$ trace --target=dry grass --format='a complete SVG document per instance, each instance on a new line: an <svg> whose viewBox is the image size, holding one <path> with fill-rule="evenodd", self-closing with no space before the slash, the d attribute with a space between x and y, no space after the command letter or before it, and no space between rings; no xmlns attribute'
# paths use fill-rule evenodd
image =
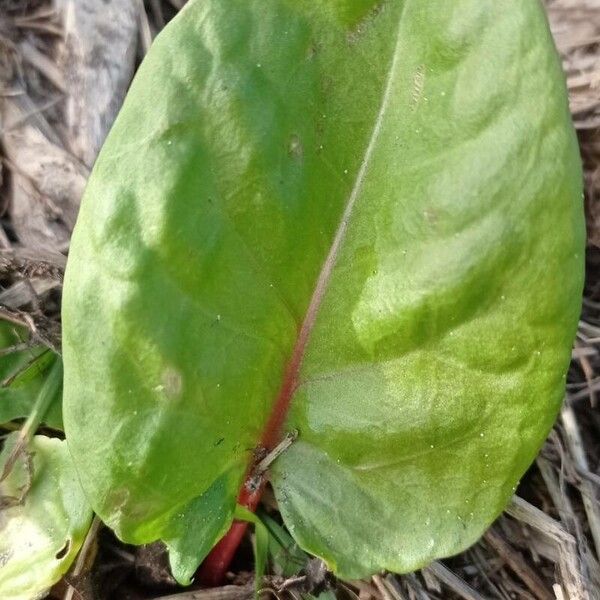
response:
<svg viewBox="0 0 600 600"><path fill-rule="evenodd" d="M0 317L28 326L36 342L59 347L59 295L64 259L81 192L95 154L115 114L133 70L154 36L184 3L179 0L122 0L118 19L94 9L89 16L68 12L82 0L0 0L0 138L2 145L0 213ZM564 62L574 121L577 127L585 169L589 243L586 284L582 315L569 374L567 398L558 421L536 462L521 485L511 506L479 543L461 555L412 575L375 577L371 580L337 585L338 596L375 600L480 599L600 599L600 504L598 500L600 449L600 232L600 0L546 0L552 29ZM99 552L90 575L79 575L72 580L83 597L91 597L92 581L101 581L101 596L113 598L139 598L157 595L170 584L159 553L120 546L105 529L99 536ZM235 599L249 596L249 586L180 594L172 598ZM107 48L105 34L119 36L111 42L114 54L103 61L89 61L90 48ZM300 599L299 588L289 585L277 595ZM102 69L103 78L95 77L94 69ZM94 87L93 79L103 80L102 87ZM59 598L63 592L59 585L54 591ZM243 572L234 580L243 584ZM270 581L275 590L282 582ZM104 19L102 29L94 19Z"/></svg>

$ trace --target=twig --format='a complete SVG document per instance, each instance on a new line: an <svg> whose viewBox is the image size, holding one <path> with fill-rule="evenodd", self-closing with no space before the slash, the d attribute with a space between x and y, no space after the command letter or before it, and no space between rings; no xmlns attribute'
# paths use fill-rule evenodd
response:
<svg viewBox="0 0 600 600"><path fill-rule="evenodd" d="M428 571L442 582L455 593L465 600L485 600L483 597L463 580L440 562L433 562L422 571Z"/></svg>
<svg viewBox="0 0 600 600"><path fill-rule="evenodd" d="M143 1L144 0L137 0L138 8L138 16L140 39L143 55L146 55L152 43L152 34L148 18Z"/></svg>
<svg viewBox="0 0 600 600"><path fill-rule="evenodd" d="M59 353L60 342L58 328L58 323L53 322L48 318L42 315L37 316L38 323L35 322L31 315L19 310L12 310L6 307L0 306L0 319L25 328L29 330L32 339L32 343L38 343L51 349L55 352Z"/></svg>
<svg viewBox="0 0 600 600"><path fill-rule="evenodd" d="M390 592L380 575L372 575L372 581L379 591L383 600L395 600L395 599Z"/></svg>
<svg viewBox="0 0 600 600"><path fill-rule="evenodd" d="M251 583L244 586L236 586L232 585L181 593L164 596L154 599L157 600L250 600L254 595L254 585Z"/></svg>
<svg viewBox="0 0 600 600"><path fill-rule="evenodd" d="M67 90L62 72L50 58L42 53L29 42L25 41L19 45L19 49L23 57L52 83L60 92L65 93Z"/></svg>
<svg viewBox="0 0 600 600"><path fill-rule="evenodd" d="M596 392L592 387L592 383L594 378L594 372L592 367L589 361L585 355L582 352L578 357L579 362L582 370L584 374L585 379L588 386L591 405L594 409L597 405L597 401Z"/></svg>
<svg viewBox="0 0 600 600"><path fill-rule="evenodd" d="M529 566L521 554L517 551L509 544L492 528L487 531L485 535L485 539L529 589L538 600L553 600L553 595L547 588L544 583L539 577Z"/></svg>
<svg viewBox="0 0 600 600"><path fill-rule="evenodd" d="M282 440L252 469L251 477L248 478L246 485L249 486L249 491L254 491L258 489L265 474L271 465L281 454L287 450L298 437L298 430L292 430L286 434Z"/></svg>
<svg viewBox="0 0 600 600"><path fill-rule="evenodd" d="M578 534L579 527L569 496L563 492L553 467L548 460L540 456L536 462L554 505L558 511L561 520L564 524L567 530L572 534Z"/></svg>
<svg viewBox="0 0 600 600"><path fill-rule="evenodd" d="M565 435L565 440L572 458L577 469L586 472L590 471L574 411L567 401L561 410L561 419L563 424ZM588 520L597 555L600 557L600 507L597 502L594 485L587 479L582 479L579 485L585 510Z"/></svg>
<svg viewBox="0 0 600 600"><path fill-rule="evenodd" d="M391 596L396 600L405 600L405 595L402 590L398 580L393 574L387 574L383 580L384 583L387 587ZM411 587L415 594L418 596L420 600L430 600L418 582L414 574L411 573L404 576L407 582Z"/></svg>
<svg viewBox="0 0 600 600"><path fill-rule="evenodd" d="M581 571L578 557L576 541L574 537L563 529L560 524L540 510L530 504L521 498L514 496L511 503L506 509L506 513L516 519L528 525L549 538L556 544L559 552L559 568L562 580L569 600L589 600L589 595Z"/></svg>
<svg viewBox="0 0 600 600"><path fill-rule="evenodd" d="M367 598L371 597L374 598L379 599L381 595L376 587L372 583L365 580L349 580L345 582L354 587L358 590L360 598Z"/></svg>
<svg viewBox="0 0 600 600"><path fill-rule="evenodd" d="M27 318L27 315L23 313L17 311L13 311L6 308L0 306L0 320L3 320L12 323L12 324L24 327L30 330L32 334L37 332L31 318Z"/></svg>

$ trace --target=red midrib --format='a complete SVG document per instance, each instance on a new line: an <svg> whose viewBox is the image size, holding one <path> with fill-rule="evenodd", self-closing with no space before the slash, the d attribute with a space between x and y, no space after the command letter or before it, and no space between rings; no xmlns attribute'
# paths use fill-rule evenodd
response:
<svg viewBox="0 0 600 600"><path fill-rule="evenodd" d="M281 387L271 413L263 431L260 444L270 451L279 442L292 398L298 384L300 370L308 342L342 245L355 204L362 187L373 151L380 132L391 95L393 75L397 67L401 48L400 26L401 26L404 7L400 14L395 48L387 76L382 100L367 147L358 171L355 182L347 201L333 241L320 272L304 319L300 329L290 358L286 366ZM213 549L202 564L199 573L200 581L207 585L219 585L222 581L247 528L248 522L235 521L229 531ZM252 465L250 465L237 500L238 504L254 512L259 502L265 485L264 480L257 490L249 491L248 482L252 475Z"/></svg>
<svg viewBox="0 0 600 600"><path fill-rule="evenodd" d="M290 358L286 366L281 387L261 437L260 446L270 452L280 440L284 423L288 413L293 395L297 387L299 374L306 348L334 264L338 246L334 242L321 271L304 320L300 329ZM212 586L220 585L248 526L246 521L234 521L229 531L212 550L203 563L199 572L199 581L205 585ZM237 503L251 511L255 511L262 495L266 481L262 481L258 489L252 491L248 484L251 477L253 464L249 467L237 499Z"/></svg>
<svg viewBox="0 0 600 600"><path fill-rule="evenodd" d="M372 142L366 153L354 187L347 203L330 250L319 274L313 294L294 346L291 357L287 363L279 393L261 437L260 446L269 451L273 449L281 439L282 431L299 378L299 374L306 348L333 270L366 169L366 162L372 150ZM212 550L203 563L199 572L199 579L204 585L215 586L220 585L248 526L248 522L234 521L229 531ZM238 504L254 512L260 500L266 482L262 481L258 490L250 491L249 481L252 476L252 463L248 470L237 499Z"/></svg>

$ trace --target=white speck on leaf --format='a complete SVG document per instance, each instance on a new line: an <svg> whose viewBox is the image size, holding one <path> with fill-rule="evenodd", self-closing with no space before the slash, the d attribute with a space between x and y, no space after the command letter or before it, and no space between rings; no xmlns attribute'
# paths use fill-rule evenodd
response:
<svg viewBox="0 0 600 600"><path fill-rule="evenodd" d="M170 398L178 397L181 392L182 388L182 377L179 371L171 367L167 367L162 374L162 384L164 388L165 395Z"/></svg>

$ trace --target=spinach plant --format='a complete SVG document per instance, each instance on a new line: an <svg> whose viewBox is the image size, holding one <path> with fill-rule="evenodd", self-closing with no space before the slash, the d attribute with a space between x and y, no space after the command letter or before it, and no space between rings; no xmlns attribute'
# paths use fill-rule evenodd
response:
<svg viewBox="0 0 600 600"><path fill-rule="evenodd" d="M562 398L582 286L584 240L580 164L560 67L540 2L533 0L192 0L158 38L141 67L91 176L73 239L64 289L64 421L68 445L92 507L123 541L138 544L165 539L177 579L186 582L238 513L255 509L267 474L256 467L292 431L299 435L270 466L269 475L287 529L301 548L324 559L337 575L354 579L386 569L405 573L470 546L502 510L551 427ZM222 571L246 525L239 520L207 561Z"/></svg>

